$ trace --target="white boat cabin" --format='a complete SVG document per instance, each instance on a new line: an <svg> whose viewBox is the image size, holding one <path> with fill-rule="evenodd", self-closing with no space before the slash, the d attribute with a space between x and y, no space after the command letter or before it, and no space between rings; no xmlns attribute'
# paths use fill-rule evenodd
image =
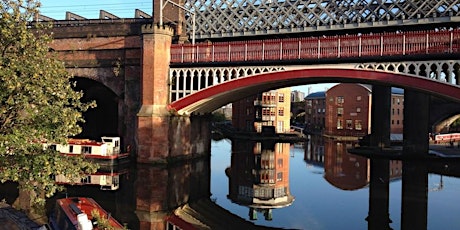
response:
<svg viewBox="0 0 460 230"><path fill-rule="evenodd" d="M48 146L62 153L67 154L88 154L93 155L108 156L115 155L120 153L120 137L106 137L102 137L102 142L86 139L74 139L72 138L68 140L68 144L64 145L58 144L54 144Z"/></svg>
<svg viewBox="0 0 460 230"><path fill-rule="evenodd" d="M71 180L62 175L56 175L54 180L58 183L65 184L88 185L99 185L101 190L116 190L119 188L120 176L119 174L114 174L111 173L107 174L92 174L80 180L75 181L71 181Z"/></svg>

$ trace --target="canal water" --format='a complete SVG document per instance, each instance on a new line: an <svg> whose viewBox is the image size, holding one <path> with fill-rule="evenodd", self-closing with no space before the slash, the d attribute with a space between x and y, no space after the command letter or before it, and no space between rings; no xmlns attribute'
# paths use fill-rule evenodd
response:
<svg viewBox="0 0 460 230"><path fill-rule="evenodd" d="M159 205L174 207L174 203L197 197L210 197L215 203L243 219L257 225L290 229L324 230L339 229L460 229L460 179L460 162L455 160L430 162L422 161L405 162L382 159L370 159L348 153L347 149L357 145L352 141L339 141L312 136L308 143L283 143L225 139L212 141L210 158L202 162L175 166L171 169L149 166L132 165L119 171L119 188L115 190L103 190L98 186L67 186L65 190L47 201L48 212L52 210L56 199L65 196L88 196L93 198L121 222L127 224L130 229L142 229L141 216L145 216L138 209L141 205L153 209ZM12 203L17 195L12 185L0 187L0 198Z"/></svg>
<svg viewBox="0 0 460 230"><path fill-rule="evenodd" d="M218 204L241 217L260 225L292 229L307 229L312 230L335 229L370 229L368 225L370 189L370 159L350 154L345 150L357 144L352 142L340 142L313 137L311 143L303 144L285 144L278 143L275 145L283 145L288 148L288 153L289 181L287 185L294 200L289 206L271 209L271 218L265 218L263 208L258 211L257 219L252 218L251 205L242 205L229 198L229 176L225 172L235 161L243 164L244 160L237 161L231 160L235 155L242 154L229 140L213 141L212 146L211 169L211 185L212 197ZM441 172L448 175L427 173L428 183L424 186L408 184L409 205L404 204L404 209L416 213L415 215L408 214L405 218L405 226L420 226L419 222L426 223L426 229L460 229L460 204L460 181L457 172L458 162L439 162L433 165L428 162L428 171ZM394 229L402 229L401 216L403 207L402 198L402 161L389 161L388 213L383 210L378 210L381 216L389 215L390 221L386 221L388 227ZM384 229L385 220L378 220L376 229ZM418 199L417 191L413 197L410 189L422 191L422 199ZM424 165L427 162L415 162L415 166ZM423 197L423 189L428 197ZM420 207L422 207L422 212L417 214ZM241 145L237 140L234 145ZM250 154L252 149L243 154ZM424 216L423 207L427 208Z"/></svg>

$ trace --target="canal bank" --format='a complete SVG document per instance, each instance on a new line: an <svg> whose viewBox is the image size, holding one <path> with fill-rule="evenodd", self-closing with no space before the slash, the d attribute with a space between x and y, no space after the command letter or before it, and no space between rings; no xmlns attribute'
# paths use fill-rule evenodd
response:
<svg viewBox="0 0 460 230"><path fill-rule="evenodd" d="M40 225L32 220L23 212L15 209L5 202L0 200L0 230L26 230L30 229L35 230L46 230L48 229L45 225Z"/></svg>

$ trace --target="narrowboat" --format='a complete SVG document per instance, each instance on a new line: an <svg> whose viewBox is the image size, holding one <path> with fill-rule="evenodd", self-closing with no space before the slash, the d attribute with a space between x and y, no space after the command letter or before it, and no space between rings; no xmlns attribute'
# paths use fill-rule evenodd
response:
<svg viewBox="0 0 460 230"><path fill-rule="evenodd" d="M59 199L56 202L55 208L51 214L49 220L49 224L52 230L81 230L120 229L126 229L126 227L121 224L97 203L94 199L86 197L72 197Z"/></svg>
<svg viewBox="0 0 460 230"><path fill-rule="evenodd" d="M103 141L98 141L87 139L78 139L72 138L68 139L68 143L64 145L58 144L46 144L45 147L54 149L64 155L72 156L81 155L83 154L85 158L99 164L100 165L105 166L114 165L119 163L128 159L129 155L129 152L121 152L120 143L120 137L107 137L105 136L100 139Z"/></svg>
<svg viewBox="0 0 460 230"><path fill-rule="evenodd" d="M55 180L57 184L68 185L93 186L100 186L100 190L118 190L120 185L120 180L123 175L128 173L128 170L126 164L114 166L113 165L108 168L102 167L97 170L97 172L88 175L84 178L80 180L76 181L72 181L63 175L55 175Z"/></svg>

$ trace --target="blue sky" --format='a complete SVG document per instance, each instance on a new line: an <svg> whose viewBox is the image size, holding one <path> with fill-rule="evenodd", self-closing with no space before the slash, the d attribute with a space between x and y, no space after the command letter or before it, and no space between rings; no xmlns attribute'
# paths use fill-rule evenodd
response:
<svg viewBox="0 0 460 230"><path fill-rule="evenodd" d="M100 10L104 10L121 18L133 18L136 9L139 9L150 15L152 14L152 4L153 0L82 0L74 1L52 0L41 0L42 5L40 9L41 14L45 16L50 17L57 20L61 20L65 19L66 12L68 11L83 17L90 19L98 19ZM325 91L336 84L315 84L313 85L308 85L292 87L291 89L303 92L307 95L310 88L310 93L321 91Z"/></svg>
<svg viewBox="0 0 460 230"><path fill-rule="evenodd" d="M41 0L41 14L54 19L60 20L65 19L65 15L68 10L73 13L89 19L95 19L99 17L99 11L104 10L117 16L123 18L133 18L134 16L135 9L139 9L151 15L152 13L152 4L153 0L81 0L75 1L53 0Z"/></svg>

